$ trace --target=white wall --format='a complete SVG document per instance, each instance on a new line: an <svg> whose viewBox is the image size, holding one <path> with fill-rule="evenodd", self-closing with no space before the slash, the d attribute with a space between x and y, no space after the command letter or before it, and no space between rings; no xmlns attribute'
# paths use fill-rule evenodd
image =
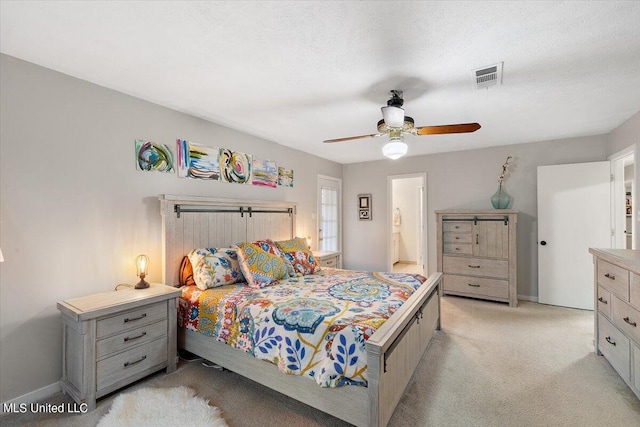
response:
<svg viewBox="0 0 640 427"><path fill-rule="evenodd" d="M537 166L607 160L606 136L591 136L558 140L403 158L396 161L387 160L344 165L343 172L344 210L343 214L344 230L343 267L351 269L385 271L390 254L386 238L391 220L387 211L387 177L393 175L427 172L427 233L428 273L436 271L435 210L453 208L491 209L490 197L496 191L501 168L507 156L515 157L503 186L512 197L512 208L520 211L518 222L518 295L537 297L537 217L536 184ZM358 221L355 206L356 195L360 193L372 193L373 221ZM370 149L380 149L376 145Z"/></svg>
<svg viewBox="0 0 640 427"><path fill-rule="evenodd" d="M253 199L294 201L298 203L298 234L306 236L316 229L310 214L316 210L316 178L318 174L342 177L341 165L70 77L2 54L0 59L0 244L5 260L0 266L0 403L60 381L61 373L61 321L55 304L61 300L94 293L111 291L117 283L135 283L134 257L143 252L150 257L149 281L161 281L161 219L157 197L162 193ZM294 171L294 187L275 189L179 178L174 174L135 171L134 139L145 139L173 145L178 137L201 143L226 147L274 160Z"/></svg>

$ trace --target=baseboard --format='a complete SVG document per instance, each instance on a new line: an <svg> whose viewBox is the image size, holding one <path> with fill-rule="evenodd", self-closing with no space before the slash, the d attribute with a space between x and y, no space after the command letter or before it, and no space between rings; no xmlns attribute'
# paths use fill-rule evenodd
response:
<svg viewBox="0 0 640 427"><path fill-rule="evenodd" d="M49 385L23 395L2 403L2 411L0 414L6 414L5 409L19 407L20 404L29 404L41 401L61 391L61 385L59 381Z"/></svg>
<svg viewBox="0 0 640 427"><path fill-rule="evenodd" d="M518 299L521 300L529 301L538 303L538 297L522 295L518 295Z"/></svg>

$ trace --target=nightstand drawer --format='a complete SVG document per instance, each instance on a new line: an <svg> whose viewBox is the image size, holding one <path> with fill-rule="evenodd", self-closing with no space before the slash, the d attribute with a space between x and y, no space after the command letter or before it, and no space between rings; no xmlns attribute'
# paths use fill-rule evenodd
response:
<svg viewBox="0 0 640 427"><path fill-rule="evenodd" d="M324 258L320 260L320 266L323 267L337 268L337 255L336 257Z"/></svg>
<svg viewBox="0 0 640 427"><path fill-rule="evenodd" d="M146 344L115 355L97 362L96 374L97 386L98 391L152 367L167 362L167 338L165 337Z"/></svg>
<svg viewBox="0 0 640 427"><path fill-rule="evenodd" d="M101 359L107 356L138 345L163 337L167 336L167 319L151 324L142 326L138 328L121 333L98 341L96 345L96 355L97 359Z"/></svg>
<svg viewBox="0 0 640 427"><path fill-rule="evenodd" d="M110 317L98 320L97 323L97 338L105 337L114 334L140 326L158 321L167 317L167 305L163 302L151 304Z"/></svg>

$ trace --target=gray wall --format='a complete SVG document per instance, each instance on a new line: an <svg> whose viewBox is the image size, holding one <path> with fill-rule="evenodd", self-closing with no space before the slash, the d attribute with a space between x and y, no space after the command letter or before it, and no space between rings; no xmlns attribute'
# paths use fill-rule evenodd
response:
<svg viewBox="0 0 640 427"><path fill-rule="evenodd" d="M219 197L293 201L298 203L297 227L300 235L314 235L315 221L311 222L311 213L316 211L316 174L343 177L341 165L73 78L2 54L0 61L0 245L6 261L0 265L0 402L6 401L58 382L61 376L61 324L56 302L78 296L110 291L119 283L135 283L134 257L142 252L150 257L150 281L161 281L161 219L157 197L162 193ZM274 189L177 178L175 174L135 171L134 139L145 139L174 145L177 138L235 149L278 161L283 166L294 169L294 187Z"/></svg>
<svg viewBox="0 0 640 427"><path fill-rule="evenodd" d="M532 143L404 158L396 161L379 161L345 165L343 171L344 268L363 270L385 271L388 257L387 242L388 225L391 221L388 210L387 177L393 175L427 172L427 241L428 273L436 272L435 210L453 208L491 209L490 198L497 188L497 181L507 156L515 157L503 186L513 199L511 207L520 211L518 223L518 295L537 298L537 188L536 184L537 166L607 160L606 135L576 138ZM372 193L373 221L358 221L356 209L356 196L360 193Z"/></svg>

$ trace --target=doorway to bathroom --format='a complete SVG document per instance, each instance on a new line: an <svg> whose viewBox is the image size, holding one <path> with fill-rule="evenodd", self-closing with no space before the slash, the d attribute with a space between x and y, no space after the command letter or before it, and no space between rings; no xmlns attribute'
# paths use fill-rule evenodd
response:
<svg viewBox="0 0 640 427"><path fill-rule="evenodd" d="M399 272L425 274L426 246L426 176L425 172L416 174L398 175L388 177L389 189L389 215L390 223L388 229L389 254L388 271Z"/></svg>

